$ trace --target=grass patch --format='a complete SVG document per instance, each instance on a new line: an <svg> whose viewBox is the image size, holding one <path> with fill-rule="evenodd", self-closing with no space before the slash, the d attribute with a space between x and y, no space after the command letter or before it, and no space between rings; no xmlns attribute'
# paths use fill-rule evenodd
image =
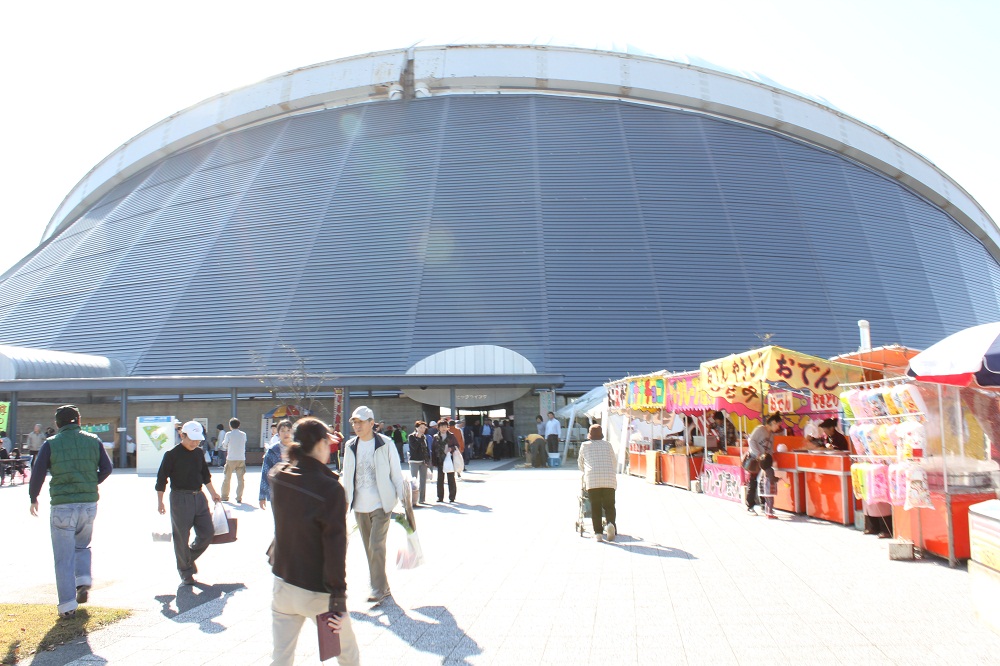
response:
<svg viewBox="0 0 1000 666"><path fill-rule="evenodd" d="M126 618L132 614L132 610L89 606L79 606L74 619L60 620L53 605L23 604L0 604L0 648L3 652L0 656L0 664L13 664L29 657L39 651L50 650L71 640Z"/></svg>

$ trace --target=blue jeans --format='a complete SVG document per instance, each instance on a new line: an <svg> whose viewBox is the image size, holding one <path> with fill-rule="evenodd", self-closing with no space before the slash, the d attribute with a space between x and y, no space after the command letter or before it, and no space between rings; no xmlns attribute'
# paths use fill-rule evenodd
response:
<svg viewBox="0 0 1000 666"><path fill-rule="evenodd" d="M90 545L97 508L97 502L54 505L50 511L50 528L54 559L58 600L58 612L62 613L77 609L76 594L76 586L92 585L91 570L91 552Z"/></svg>

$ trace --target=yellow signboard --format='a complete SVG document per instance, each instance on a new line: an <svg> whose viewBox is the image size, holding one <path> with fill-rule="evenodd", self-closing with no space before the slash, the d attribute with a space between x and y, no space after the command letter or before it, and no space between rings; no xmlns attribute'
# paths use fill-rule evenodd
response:
<svg viewBox="0 0 1000 666"><path fill-rule="evenodd" d="M738 397L742 389L758 390L765 384L783 383L791 388L808 390L812 394L839 394L841 383L858 382L863 381L863 372L860 368L829 361L824 359L774 346L770 346L701 364L701 388L710 395L741 402Z"/></svg>

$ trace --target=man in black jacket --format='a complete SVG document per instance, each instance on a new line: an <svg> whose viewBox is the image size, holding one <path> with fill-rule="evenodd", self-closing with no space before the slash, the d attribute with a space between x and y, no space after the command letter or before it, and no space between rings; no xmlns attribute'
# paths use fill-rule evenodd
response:
<svg viewBox="0 0 1000 666"><path fill-rule="evenodd" d="M433 439L432 458L432 463L437 470L437 488L438 502L444 502L444 490L445 476L444 465L445 457L458 448L458 442L455 436L450 431L450 424L446 421L442 420L438 426L439 430ZM454 501L457 489L454 473L447 474L450 501Z"/></svg>
<svg viewBox="0 0 1000 666"><path fill-rule="evenodd" d="M409 461L411 476L418 480L419 487L417 504L426 504L426 493L427 475L430 459L426 438L427 424L423 421L415 421L414 430L408 437L410 454Z"/></svg>

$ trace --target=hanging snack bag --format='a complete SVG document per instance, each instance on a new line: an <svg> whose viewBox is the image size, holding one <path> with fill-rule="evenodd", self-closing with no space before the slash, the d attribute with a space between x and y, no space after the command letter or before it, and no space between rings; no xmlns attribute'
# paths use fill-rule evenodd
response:
<svg viewBox="0 0 1000 666"><path fill-rule="evenodd" d="M855 423L849 428L848 433L855 451L856 455L862 455L865 453L865 449L862 431L862 424Z"/></svg>
<svg viewBox="0 0 1000 666"><path fill-rule="evenodd" d="M849 420L855 419L854 409L851 400L857 392L855 389L850 389L840 394L839 399L845 418Z"/></svg>
<svg viewBox="0 0 1000 666"><path fill-rule="evenodd" d="M879 455L895 455L895 445L893 444L889 435L890 424L878 424L875 430L876 432L876 436L881 452Z"/></svg>
<svg viewBox="0 0 1000 666"><path fill-rule="evenodd" d="M890 503L894 506L904 506L907 490L907 484L906 465L899 463L894 463L888 467L889 487L889 493Z"/></svg>
<svg viewBox="0 0 1000 666"><path fill-rule="evenodd" d="M887 503L890 501L889 492L888 467L883 464L870 464L869 475L865 482L866 501L870 503Z"/></svg>
<svg viewBox="0 0 1000 666"><path fill-rule="evenodd" d="M926 405L916 386L905 384L896 386L893 390L893 397L899 403L902 408L902 413L914 415L921 414L926 414Z"/></svg>
<svg viewBox="0 0 1000 666"><path fill-rule="evenodd" d="M854 463L851 467L852 488L855 499L863 499L865 490L864 483L864 477L865 473L864 469L865 463Z"/></svg>
<svg viewBox="0 0 1000 666"><path fill-rule="evenodd" d="M873 389L865 392L865 401L868 406L869 411L872 417L883 417L889 415L880 389Z"/></svg>
<svg viewBox="0 0 1000 666"><path fill-rule="evenodd" d="M859 390L852 390L847 392L848 394L848 400L856 419L857 418L865 418L869 416L865 402L863 399L863 391Z"/></svg>
<svg viewBox="0 0 1000 666"><path fill-rule="evenodd" d="M907 489L906 498L904 504L904 509L909 510L915 508L934 508L931 499L928 485L926 472L918 465L914 464L907 465Z"/></svg>
<svg viewBox="0 0 1000 666"><path fill-rule="evenodd" d="M891 387L886 386L880 389L883 402L889 415L894 416L901 414L902 411L893 396Z"/></svg>

